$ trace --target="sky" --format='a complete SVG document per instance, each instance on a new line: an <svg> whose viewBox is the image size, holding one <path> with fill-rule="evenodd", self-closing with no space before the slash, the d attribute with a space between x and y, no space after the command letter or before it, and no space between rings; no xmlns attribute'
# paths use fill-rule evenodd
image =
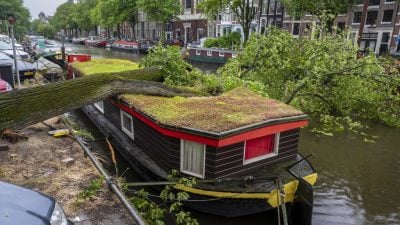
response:
<svg viewBox="0 0 400 225"><path fill-rule="evenodd" d="M24 5L30 10L32 19L34 19L38 18L38 14L42 11L47 15L54 15L56 8L63 3L64 3L68 0L24 0Z"/></svg>

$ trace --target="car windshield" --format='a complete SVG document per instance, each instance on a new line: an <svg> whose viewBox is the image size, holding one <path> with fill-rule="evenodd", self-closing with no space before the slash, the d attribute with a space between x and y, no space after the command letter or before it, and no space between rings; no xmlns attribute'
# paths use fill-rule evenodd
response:
<svg viewBox="0 0 400 225"><path fill-rule="evenodd" d="M0 41L0 50L12 50L12 49L11 45L8 44L4 42Z"/></svg>

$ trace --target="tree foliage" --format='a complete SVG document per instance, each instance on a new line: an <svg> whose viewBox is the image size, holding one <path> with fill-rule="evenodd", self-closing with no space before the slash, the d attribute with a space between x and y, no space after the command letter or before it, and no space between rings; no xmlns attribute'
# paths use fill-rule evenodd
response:
<svg viewBox="0 0 400 225"><path fill-rule="evenodd" d="M8 19L8 15L12 15L16 18L15 33L16 37L19 38L23 36L26 33L29 28L30 24L30 18L31 16L29 10L25 7L23 5L23 1L21 0L0 0L0 20L6 20ZM2 24L0 29L2 33L7 33L5 24Z"/></svg>
<svg viewBox="0 0 400 225"><path fill-rule="evenodd" d="M62 4L58 7L57 8L53 18L50 23L58 30L64 29L65 30L69 30L78 28L78 26L75 20L74 15L75 7L76 7L74 3L67 2L63 4Z"/></svg>
<svg viewBox="0 0 400 225"><path fill-rule="evenodd" d="M224 76L236 77L246 80L258 81L263 83L267 95L274 98L295 106L315 117L320 119L323 125L323 132L359 129L363 120L373 120L400 127L400 95L397 89L400 82L400 76L396 69L388 69L390 64L379 59L373 54L361 58L357 57L358 48L350 41L340 36L326 36L319 39L295 39L287 32L276 29L271 29L268 36L257 35L253 36L237 59L232 60L218 71Z"/></svg>
<svg viewBox="0 0 400 225"><path fill-rule="evenodd" d="M95 28L96 24L94 20L92 20L91 15L91 11L97 4L97 0L81 0L74 6L72 12L73 16L73 20L76 24L76 26L80 29L88 31Z"/></svg>
<svg viewBox="0 0 400 225"><path fill-rule="evenodd" d="M285 6L285 10L286 10L294 17L300 17L306 14L311 14L317 17L321 23L325 24L330 31L333 25L333 22L337 15L342 14L347 14L352 8L355 3L360 0L282 0Z"/></svg>
<svg viewBox="0 0 400 225"><path fill-rule="evenodd" d="M200 8L211 18L212 18L222 12L228 12L228 13L232 12L236 17L243 29L244 37L244 42L247 42L250 36L251 23L255 17L258 12L257 9L258 4L262 5L264 0L255 1L257 0L204 0L199 4L199 8Z"/></svg>
<svg viewBox="0 0 400 225"><path fill-rule="evenodd" d="M141 10L147 15L147 18L153 21L166 23L173 19L177 19L175 15L179 14L181 8L179 0L138 0L138 5Z"/></svg>
<svg viewBox="0 0 400 225"><path fill-rule="evenodd" d="M221 48L235 49L239 49L241 42L241 34L237 32L230 32L232 33L216 38L207 38L205 42L204 43L204 47L210 48L214 47Z"/></svg>

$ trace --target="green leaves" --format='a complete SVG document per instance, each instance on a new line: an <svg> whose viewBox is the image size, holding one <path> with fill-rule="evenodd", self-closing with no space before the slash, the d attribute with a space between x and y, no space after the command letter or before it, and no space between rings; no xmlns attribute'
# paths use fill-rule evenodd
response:
<svg viewBox="0 0 400 225"><path fill-rule="evenodd" d="M176 19L176 15L178 15L181 9L180 2L179 0L138 0L138 5L141 10L146 13L148 19L155 22L161 22L166 23L173 19Z"/></svg>
<svg viewBox="0 0 400 225"><path fill-rule="evenodd" d="M368 120L379 121L394 126L400 126L400 107L399 94L394 92L400 83L399 71L389 65L394 63L389 60L379 60L372 54L362 58L357 58L358 49L354 46L352 42L340 36L332 36L328 35L318 39L301 38L297 39L284 31L276 29L268 30L268 36L254 35L249 41L237 59L232 60L219 70L220 77L231 77L227 83L237 83L237 77L242 78L246 81L259 82L263 83L265 95L289 103L320 120L322 126L319 133L330 134L347 130L355 131L363 128L361 121Z"/></svg>

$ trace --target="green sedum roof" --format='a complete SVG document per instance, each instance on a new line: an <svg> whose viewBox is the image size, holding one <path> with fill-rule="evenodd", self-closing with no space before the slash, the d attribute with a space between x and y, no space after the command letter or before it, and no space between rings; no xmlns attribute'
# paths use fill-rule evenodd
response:
<svg viewBox="0 0 400 225"><path fill-rule="evenodd" d="M275 99L267 99L245 88L238 88L215 97L188 97L190 98L179 97L169 98L165 97L125 94L120 96L122 101L126 102L132 107L156 120L159 123L170 126L194 129L217 133L270 120L294 116L305 115L300 111Z"/></svg>
<svg viewBox="0 0 400 225"><path fill-rule="evenodd" d="M85 62L78 62L71 64L73 68L85 75L88 75L102 73L116 73L134 70L139 69L139 65L138 64L128 60L114 59L92 59L91 61Z"/></svg>

